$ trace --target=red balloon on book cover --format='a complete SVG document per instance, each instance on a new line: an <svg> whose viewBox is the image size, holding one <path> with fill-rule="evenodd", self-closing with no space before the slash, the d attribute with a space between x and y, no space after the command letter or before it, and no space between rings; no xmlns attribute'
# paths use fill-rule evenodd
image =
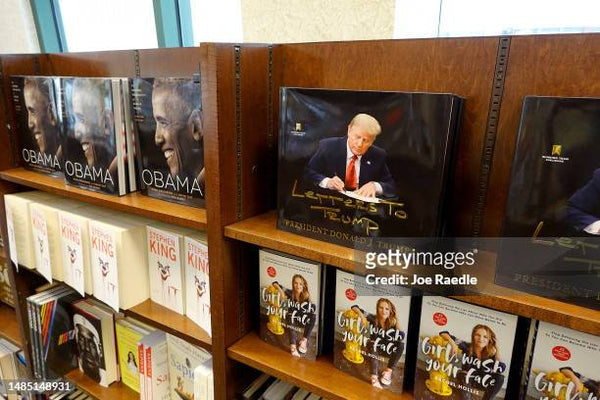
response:
<svg viewBox="0 0 600 400"><path fill-rule="evenodd" d="M272 278L276 277L276 271L274 267L271 266L267 268L267 272L270 277Z"/></svg>
<svg viewBox="0 0 600 400"><path fill-rule="evenodd" d="M349 288L347 290L346 288L345 294L348 300L352 301L356 300L357 296L355 289Z"/></svg>
<svg viewBox="0 0 600 400"><path fill-rule="evenodd" d="M552 354L557 360L562 361L566 361L570 359L571 358L571 354L569 350L566 347L562 346L555 346L552 350Z"/></svg>
<svg viewBox="0 0 600 400"><path fill-rule="evenodd" d="M445 326L447 323L447 317L442 313L435 313L433 316L433 321L439 326Z"/></svg>

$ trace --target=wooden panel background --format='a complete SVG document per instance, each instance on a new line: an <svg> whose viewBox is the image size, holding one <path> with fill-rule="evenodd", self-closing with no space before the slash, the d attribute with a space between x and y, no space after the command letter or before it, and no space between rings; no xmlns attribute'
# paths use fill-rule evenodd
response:
<svg viewBox="0 0 600 400"><path fill-rule="evenodd" d="M131 50L123 50L119 51L88 52L76 53L41 54L40 59L41 75L74 76L103 77L131 77L135 76L135 65L134 52Z"/></svg>
<svg viewBox="0 0 600 400"><path fill-rule="evenodd" d="M484 214L482 236L500 236L510 180L510 176L519 126L523 97L529 95L585 97L600 97L600 34L582 34L580 35L557 35L523 36L512 37L511 41L507 72L501 109L486 206Z"/></svg>
<svg viewBox="0 0 600 400"><path fill-rule="evenodd" d="M407 91L419 91L453 93L465 98L462 126L457 146L453 185L449 217L449 234L459 236L471 236L473 212L477 199L480 164L499 39L492 37L486 38L431 39L347 42L280 45L275 48L274 60L276 89L278 85L286 86ZM274 93L274 98L278 100L278 93Z"/></svg>

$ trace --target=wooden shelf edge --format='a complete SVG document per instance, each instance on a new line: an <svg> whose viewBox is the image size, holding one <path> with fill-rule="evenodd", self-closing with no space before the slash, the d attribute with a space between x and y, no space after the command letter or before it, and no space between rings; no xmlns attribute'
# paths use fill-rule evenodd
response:
<svg viewBox="0 0 600 400"><path fill-rule="evenodd" d="M143 195L139 192L130 193L121 197L104 194L67 185L61 177L56 177L27 170L22 167L8 170L0 171L0 178L14 183L96 205L134 214L153 219L177 225L204 231L207 229L207 213L205 209L173 203Z"/></svg>
<svg viewBox="0 0 600 400"><path fill-rule="evenodd" d="M99 399L124 400L135 400L139 399L139 394L125 385L120 381L114 383L107 387L101 386L78 369L75 369L65 375L65 378L73 383L82 390Z"/></svg>
<svg viewBox="0 0 600 400"><path fill-rule="evenodd" d="M208 333L186 316L179 314L148 299L142 303L124 311L125 314L164 331L179 337L210 352L212 351L212 339Z"/></svg>
<svg viewBox="0 0 600 400"><path fill-rule="evenodd" d="M409 392L398 395L385 390L373 388L368 382L364 382L355 377L338 370L327 356L321 356L315 362L296 358L286 352L263 341L256 333L252 331L227 349L229 358L296 385L328 399L337 399L341 400L354 399L366 400L371 399L394 400L413 400L413 396Z"/></svg>
<svg viewBox="0 0 600 400"><path fill-rule="evenodd" d="M302 236L289 232L277 229L277 214L274 210L269 212L226 226L224 232L225 236L259 246L268 248L331 265L350 272L355 271L355 250L342 246Z"/></svg>
<svg viewBox="0 0 600 400"><path fill-rule="evenodd" d="M0 336L8 340L17 346L23 349L23 344L15 310L9 306L3 303L0 303Z"/></svg>

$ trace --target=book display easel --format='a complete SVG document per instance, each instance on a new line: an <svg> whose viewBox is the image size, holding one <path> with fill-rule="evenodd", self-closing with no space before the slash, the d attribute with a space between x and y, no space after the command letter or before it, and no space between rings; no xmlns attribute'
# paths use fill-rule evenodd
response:
<svg viewBox="0 0 600 400"><path fill-rule="evenodd" d="M149 300L124 312L204 348L212 352L216 399L234 398L249 378L249 366L331 399L366 398L413 399L410 392L398 395L376 389L334 368L331 355L319 356L316 362L297 359L266 344L257 336L257 245L327 264L356 273L353 249L278 230L275 209L279 88L283 86L340 89L455 93L465 99L462 123L456 149L447 225L451 237L500 236L514 146L518 130L522 98L527 95L600 96L600 73L597 68L600 35L552 35L544 36L432 39L268 45L203 44L197 48L142 50L84 53L0 56L0 77L2 84L0 147L5 155L0 161L0 191L4 194L33 188L89 203L207 232L208 238L212 315L212 338L185 318ZM201 74L206 176L206 210L169 203L135 193L117 198L67 186L62 180L28 171L19 166L12 129L9 76L20 74L75 76L187 76ZM600 312L492 285L485 296L459 296L463 301L600 335ZM42 280L32 271L10 269L17 295L16 319L10 312L0 313L0 326L9 319L20 328L20 344L29 347L25 299ZM75 370L67 376L98 398L136 398L137 394L118 382L105 390ZM480 275L494 276L495 253L482 256ZM6 222L2 221L2 236L6 238ZM8 257L6 244L3 256Z"/></svg>

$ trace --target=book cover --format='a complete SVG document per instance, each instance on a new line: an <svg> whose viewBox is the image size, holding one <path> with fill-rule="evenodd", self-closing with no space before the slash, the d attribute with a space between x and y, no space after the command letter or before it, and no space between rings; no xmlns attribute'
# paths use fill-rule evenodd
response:
<svg viewBox="0 0 600 400"><path fill-rule="evenodd" d="M397 393L402 393L404 380L406 349L406 341L409 325L411 302L410 291L397 286L368 285L363 277L338 270L336 272L334 364L337 368L377 387L382 387Z"/></svg>
<svg viewBox="0 0 600 400"><path fill-rule="evenodd" d="M53 77L31 76L11 76L11 83L13 107L16 119L16 131L18 138L19 155L25 168L44 173L53 174L62 171L62 133L57 105L57 94L54 89Z"/></svg>
<svg viewBox="0 0 600 400"><path fill-rule="evenodd" d="M74 213L64 211L60 211L58 215L59 221L61 251L63 266L64 282L75 289L79 293L83 296L86 293L90 294L93 292L91 266L90 265L90 239L88 225L88 220L85 216Z"/></svg>
<svg viewBox="0 0 600 400"><path fill-rule="evenodd" d="M527 388L526 400L600 400L600 371L598 367L598 359L600 355L600 341L599 337L540 321L537 333Z"/></svg>
<svg viewBox="0 0 600 400"><path fill-rule="evenodd" d="M140 342L144 352L144 364L146 368L145 375L146 375L145 390L145 398L155 400L170 400L170 384L169 369L168 350L166 333L160 330L156 330L143 338Z"/></svg>
<svg viewBox="0 0 600 400"><path fill-rule="evenodd" d="M120 161L117 156L118 142L120 135L115 126L115 112L113 104L112 79L106 78L61 78L64 103L63 112L63 121L64 143L63 147L64 163L63 170L67 183L87 189L115 195L125 195L126 182L120 182L118 166Z"/></svg>
<svg viewBox="0 0 600 400"><path fill-rule="evenodd" d="M278 228L291 232L351 247L358 245L369 246L379 237L434 237L443 234L444 218L444 199L452 163L453 145L460 113L461 99L450 94L335 90L294 88L282 88L280 94L279 172L278 179Z"/></svg>
<svg viewBox="0 0 600 400"><path fill-rule="evenodd" d="M177 232L177 228L169 230L163 225L146 226L147 232L148 261L150 280L150 294L152 301L162 305L180 314L184 314L184 278L182 257L183 243L183 235Z"/></svg>
<svg viewBox="0 0 600 400"><path fill-rule="evenodd" d="M52 273L51 252L49 242L47 221L43 212L38 208L34 207L30 207L32 241L35 268L48 282L52 282Z"/></svg>
<svg viewBox="0 0 600 400"><path fill-rule="evenodd" d="M211 314L209 269L208 248L205 237L195 237L186 236L184 240L185 254L185 270L186 275L185 279L186 289L186 315L193 321L205 330L212 337L211 320Z"/></svg>
<svg viewBox="0 0 600 400"><path fill-rule="evenodd" d="M192 400L194 397L194 370L201 364L211 358L211 355L205 350L193 345L177 337L167 333L167 339L169 366L169 375L171 400Z"/></svg>
<svg viewBox="0 0 600 400"><path fill-rule="evenodd" d="M442 297L427 296L423 297L414 391L415 398L424 399L460 399L470 395L472 399L505 399L508 385L520 383L508 381L516 335L518 317L501 312Z"/></svg>
<svg viewBox="0 0 600 400"><path fill-rule="evenodd" d="M600 170L594 160L600 149L600 98L570 98L529 96L524 99L503 225L503 236L513 238L504 240L498 256L496 275L496 283L538 295L570 301L600 310L600 267L597 261L600 255L598 238L600 234Z"/></svg>
<svg viewBox="0 0 600 400"><path fill-rule="evenodd" d="M116 355L116 349L114 337L115 333L114 328L114 319L113 314L100 310L94 305L85 300L81 300L73 304L73 323L75 327L75 335L78 352L78 363L79 369L89 377L101 385L106 387L118 379L118 363Z"/></svg>
<svg viewBox="0 0 600 400"><path fill-rule="evenodd" d="M107 304L117 311L119 310L119 289L118 269L117 246L117 233L108 226L97 221L89 221L90 242L91 246L90 251L90 260L93 280L93 292L95 297Z"/></svg>
<svg viewBox="0 0 600 400"><path fill-rule="evenodd" d="M174 202L200 207L204 207L205 189L204 152L203 145L203 116L202 112L200 84L191 78L133 78L131 82L131 90L133 117L137 132L138 162L141 190L143 194Z"/></svg>
<svg viewBox="0 0 600 400"><path fill-rule="evenodd" d="M260 249L259 255L260 307L260 336L263 340L288 352L297 357L315 360L318 352L319 333L319 320L321 285L321 265L317 263L299 259L281 254L267 251Z"/></svg>
<svg viewBox="0 0 600 400"><path fill-rule="evenodd" d="M120 319L116 321L115 325L119 364L123 383L140 394L140 384L138 344L139 340L145 335L142 332L124 320Z"/></svg>
<svg viewBox="0 0 600 400"><path fill-rule="evenodd" d="M12 287L10 282L9 273L9 264L7 260L0 256L0 301L13 307L15 306L15 300Z"/></svg>
<svg viewBox="0 0 600 400"><path fill-rule="evenodd" d="M65 374L78 366L77 361L77 350L75 338L75 332L72 320L73 316L72 304L82 297L74 291L69 289L42 304L39 310L42 341L43 362L46 364L46 377L51 378L61 377Z"/></svg>

